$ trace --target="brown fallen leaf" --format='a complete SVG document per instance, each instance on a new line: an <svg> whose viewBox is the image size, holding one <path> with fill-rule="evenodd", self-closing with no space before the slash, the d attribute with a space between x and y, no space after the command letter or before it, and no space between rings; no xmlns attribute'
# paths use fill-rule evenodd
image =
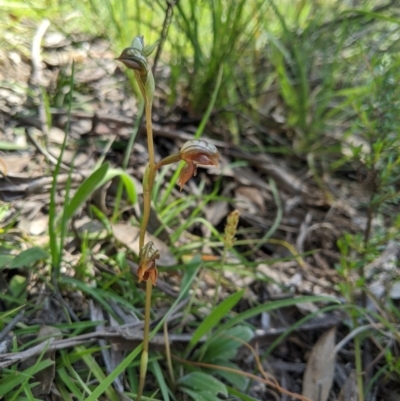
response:
<svg viewBox="0 0 400 401"><path fill-rule="evenodd" d="M332 327L320 337L314 346L309 357L303 379L303 390L302 395L313 401L327 401L334 377L335 359L334 351L336 331L336 327Z"/></svg>
<svg viewBox="0 0 400 401"><path fill-rule="evenodd" d="M32 392L35 397L39 397L50 393L53 382L55 375L55 364L53 363L52 365L36 373L33 377L33 381L39 384L32 388ZM43 339L44 343L46 343L45 350L49 344L46 340L62 339L62 334L60 330L54 327L45 325L41 327L37 336L38 339ZM37 356L33 356L28 359L22 364L25 369L29 367L34 365L37 361ZM43 356L43 360L48 359L54 360L55 354L55 350L47 350Z"/></svg>
<svg viewBox="0 0 400 401"><path fill-rule="evenodd" d="M139 228L131 225L121 223L112 225L113 233L116 239L130 249L139 256ZM173 254L170 251L168 246L162 241L158 238L146 232L145 239L145 243L152 241L160 253L160 258L157 262L157 265L167 267L176 265L177 261Z"/></svg>
<svg viewBox="0 0 400 401"><path fill-rule="evenodd" d="M5 162L1 157L0 160L0 171L3 176L7 176L7 166Z"/></svg>
<svg viewBox="0 0 400 401"><path fill-rule="evenodd" d="M338 401L357 401L358 399L358 394L356 378L356 372L357 371L353 370L348 377L341 390L339 394Z"/></svg>
<svg viewBox="0 0 400 401"><path fill-rule="evenodd" d="M256 187L246 186L239 186L235 191L235 199L237 200L237 204L245 210L251 213L259 215L265 215L266 210L265 203L265 198L268 196L262 196L265 194L260 189Z"/></svg>

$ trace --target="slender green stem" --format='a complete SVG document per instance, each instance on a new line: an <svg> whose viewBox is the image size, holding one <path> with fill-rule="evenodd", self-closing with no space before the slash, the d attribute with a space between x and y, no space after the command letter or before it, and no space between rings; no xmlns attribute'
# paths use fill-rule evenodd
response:
<svg viewBox="0 0 400 401"><path fill-rule="evenodd" d="M277 209L277 211L275 219L273 224L266 234L262 237L258 243L254 248L254 252L260 249L262 245L264 245L271 237L276 231L278 228L282 220L283 216L283 209L278 190L275 182L273 179L269 179L269 183L275 202Z"/></svg>
<svg viewBox="0 0 400 401"><path fill-rule="evenodd" d="M149 159L148 174L145 174L144 179L148 181L143 186L144 190L143 195L143 215L140 229L139 248L140 249L144 248L145 235L149 219L151 206L151 194L154 181L155 171L155 162L153 138L151 114L152 112L152 104L145 97L145 104L146 126ZM151 280L146 280L146 290L145 313L144 327L143 348L140 366L140 376L138 392L136 400L140 401L143 392L147 370L148 359L149 339L150 317L151 304L152 282Z"/></svg>
<svg viewBox="0 0 400 401"><path fill-rule="evenodd" d="M224 247L223 254L221 260L221 264L218 275L216 284L215 289L213 300L213 307L215 308L217 304L218 298L219 288L220 288L225 265L227 256L227 251L228 251L226 247Z"/></svg>
<svg viewBox="0 0 400 401"><path fill-rule="evenodd" d="M163 166L181 161L182 160L179 152L166 157L157 163L155 167L155 170L157 170Z"/></svg>
<svg viewBox="0 0 400 401"><path fill-rule="evenodd" d="M146 288L145 311L144 334L142 356L141 354L140 371L139 386L136 401L140 401L143 391L147 372L148 358L149 343L150 321L151 300L152 288L153 285L151 280L146 280Z"/></svg>
<svg viewBox="0 0 400 401"><path fill-rule="evenodd" d="M155 171L155 162L154 149L152 127L151 115L152 105L146 101L145 111L146 115L146 124L147 136L149 159L149 163L148 168L149 170L148 177L145 176L148 182L143 185L144 190L143 197L143 213L140 231L139 248L140 250L144 245L145 235L149 219L151 206L151 194L154 181Z"/></svg>
<svg viewBox="0 0 400 401"><path fill-rule="evenodd" d="M200 138L209 120L212 111L216 101L220 86L222 81L223 73L223 69L222 65L219 69L216 82L210 101L206 110L198 127L194 136L194 140ZM160 202L159 203L159 208L163 209L178 179L180 173L180 169L177 169L172 178L169 185L168 185ZM180 3L177 3L178 8L180 7Z"/></svg>

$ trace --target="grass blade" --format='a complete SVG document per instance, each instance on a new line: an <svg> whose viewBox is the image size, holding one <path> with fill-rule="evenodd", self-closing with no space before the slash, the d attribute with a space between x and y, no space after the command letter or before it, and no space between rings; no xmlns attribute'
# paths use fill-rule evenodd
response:
<svg viewBox="0 0 400 401"><path fill-rule="evenodd" d="M127 368L140 354L142 350L143 346L142 344L137 347L115 368L113 372L104 379L93 391L91 395L83 401L96 401L106 390L111 384L117 376L124 372ZM181 290L180 294L172 305L169 311L160 321L150 334L149 339L153 338L153 337L160 329L166 320L179 302L183 299L183 294L186 294L192 283L197 274L193 274L192 280L187 282L186 286ZM198 263L197 267L197 271L199 270L202 264L198 257L194 261Z"/></svg>
<svg viewBox="0 0 400 401"><path fill-rule="evenodd" d="M191 350L203 336L210 332L232 309L239 301L244 294L244 290L238 292L231 295L218 305L203 321L199 326L193 335L189 343L188 348L186 354L188 354Z"/></svg>
<svg viewBox="0 0 400 401"><path fill-rule="evenodd" d="M66 208L64 212L67 221L72 218L73 215L93 193L95 191L107 182L118 176L120 177L125 186L129 200L133 203L135 203L137 198L135 185L133 180L125 171L118 169L109 169L109 163L106 163L96 170L82 183Z"/></svg>

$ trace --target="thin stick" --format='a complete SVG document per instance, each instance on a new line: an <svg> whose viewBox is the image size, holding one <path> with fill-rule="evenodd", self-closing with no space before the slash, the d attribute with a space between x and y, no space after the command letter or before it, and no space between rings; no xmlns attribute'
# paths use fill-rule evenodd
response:
<svg viewBox="0 0 400 401"><path fill-rule="evenodd" d="M157 48L156 54L155 56L152 70L154 75L159 60L162 52L164 43L168 34L169 27L172 19L173 13L173 7L180 1L178 0L167 0L167 8L165 13L162 31L160 37L160 42Z"/></svg>

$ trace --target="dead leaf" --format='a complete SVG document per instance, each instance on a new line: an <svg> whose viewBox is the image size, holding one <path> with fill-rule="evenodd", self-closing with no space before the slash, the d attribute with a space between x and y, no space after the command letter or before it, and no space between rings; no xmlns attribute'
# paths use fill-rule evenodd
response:
<svg viewBox="0 0 400 401"><path fill-rule="evenodd" d="M33 381L39 383L38 385L32 388L32 392L35 397L50 393L51 389L55 375L55 364L52 365L40 371L33 376ZM41 327L41 328L37 336L38 339L42 339L46 341L50 339L62 339L62 334L60 330L54 327L45 325ZM54 350L48 351L43 355L43 360L48 359L54 360L55 355L55 351ZM37 357L32 357L24 362L24 367L33 366L37 361Z"/></svg>
<svg viewBox="0 0 400 401"><path fill-rule="evenodd" d="M303 380L303 390L302 395L313 401L327 401L334 377L335 357L334 352L336 327L333 327L320 337L314 346L309 357L306 368Z"/></svg>
<svg viewBox="0 0 400 401"><path fill-rule="evenodd" d="M114 233L115 238L138 255L139 255L139 228L126 224L121 223L112 225L113 235ZM177 261L170 251L168 246L162 241L158 238L146 232L145 239L145 244L152 240L160 254L160 258L157 262L157 265L166 267L171 266L175 266L177 263Z"/></svg>
<svg viewBox="0 0 400 401"><path fill-rule="evenodd" d="M1 157L0 160L0 171L3 176L7 176L7 166L3 159Z"/></svg>
<svg viewBox="0 0 400 401"><path fill-rule="evenodd" d="M46 232L48 227L48 221L49 219L48 217L40 213L32 220L26 217L21 217L20 222L19 220L18 227L22 230L23 230L32 235L37 236L42 234Z"/></svg>
<svg viewBox="0 0 400 401"><path fill-rule="evenodd" d="M338 401L357 401L358 399L358 394L356 378L356 372L357 371L353 370L348 377L341 390L339 394Z"/></svg>
<svg viewBox="0 0 400 401"><path fill-rule="evenodd" d="M264 202L264 198L259 188L246 186L239 186L235 191L235 198L238 202L243 208L251 213L259 215L264 215L266 210Z"/></svg>
<svg viewBox="0 0 400 401"><path fill-rule="evenodd" d="M117 351L111 347L111 349L109 349L107 341L104 339L99 339L98 341L101 348L101 352L105 366L109 375L113 371L122 360L124 356L124 353L120 351ZM90 303L90 316L92 322L101 322L96 325L96 332L105 332L105 327L104 323L105 320L102 308L91 300ZM114 385L119 392L123 392L124 387L122 383L123 377L120 375L114 379ZM115 354L119 357L118 362L115 363Z"/></svg>
<svg viewBox="0 0 400 401"><path fill-rule="evenodd" d="M390 298L393 299L397 300L400 299L400 282L398 281L397 281L393 283L390 290Z"/></svg>
<svg viewBox="0 0 400 401"><path fill-rule="evenodd" d="M79 238L83 239L84 238L98 240L105 239L108 235L108 231L100 221L96 220L92 220L88 217L83 217L83 218L74 222L74 226L79 237Z"/></svg>
<svg viewBox="0 0 400 401"><path fill-rule="evenodd" d="M19 155L9 154L2 157L1 162L5 164L5 174L4 171L4 165L0 170L4 176L8 174L17 174L21 173L26 170L29 164L32 160L31 154L24 154L17 154Z"/></svg>
<svg viewBox="0 0 400 401"><path fill-rule="evenodd" d="M205 216L207 221L213 226L216 227L228 213L229 208L228 207L228 202L226 201L216 201L214 202L210 202L207 208L204 209Z"/></svg>

